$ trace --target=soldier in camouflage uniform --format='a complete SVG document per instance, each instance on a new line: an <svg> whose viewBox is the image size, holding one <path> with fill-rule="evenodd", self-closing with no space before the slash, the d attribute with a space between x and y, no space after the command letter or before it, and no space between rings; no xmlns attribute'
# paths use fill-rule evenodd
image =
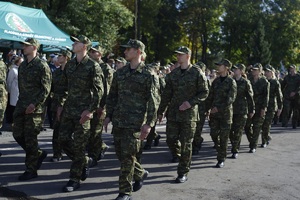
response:
<svg viewBox="0 0 300 200"><path fill-rule="evenodd" d="M245 125L246 125L247 117L252 118L254 114L254 112L255 106L254 108L253 92L252 87L250 81L246 79L246 77L245 72L246 68L244 64L237 64L232 67L234 71L234 80L236 81L237 87L237 95L235 100L233 104L233 122L231 128L230 135L230 139L232 146L231 150L232 154L231 158L232 158L236 159L238 156L241 140Z"/></svg>
<svg viewBox="0 0 300 200"><path fill-rule="evenodd" d="M217 168L223 168L226 159L227 153L228 140L230 132L232 122L233 112L233 107L232 105L235 100L237 92L237 86L235 81L228 74L232 64L229 60L224 59L219 62L215 63L218 68L219 77L214 80L210 88L209 95L206 101L206 109L210 110L209 121L210 129L211 129L210 133L211 137L214 142L216 146L217 153L217 159L218 161L216 165Z"/></svg>
<svg viewBox="0 0 300 200"><path fill-rule="evenodd" d="M104 49L98 45L96 46L91 48L89 52L89 56L100 65L104 75L103 79L104 93L100 102L100 106L93 115L93 117L91 120L91 131L89 141L87 147L88 145L88 156L93 159L92 160L90 167L93 167L97 165L97 160L99 160L103 158L105 153L109 147L105 144L102 138L103 122L105 118L106 113L105 108L106 100L112 81L113 75L115 71L108 64L103 62L101 58L104 53Z"/></svg>
<svg viewBox="0 0 300 200"><path fill-rule="evenodd" d="M193 141L192 155L196 155L199 154L199 150L201 149L202 144L204 140L202 136L201 136L205 121L206 117L206 114L205 103L200 103L198 106L199 115L200 119L198 123L197 122L197 126ZM205 73L206 69L206 65L202 62L199 62L194 65L199 66L203 73ZM208 87L210 87L210 83L208 79L207 81Z"/></svg>
<svg viewBox="0 0 300 200"><path fill-rule="evenodd" d="M26 170L19 178L19 180L27 180L38 177L37 172L43 161L47 156L47 152L39 148L37 137L40 132L42 121L42 117L45 101L50 92L51 84L51 72L49 67L46 62L40 59L37 55L37 51L39 47L39 43L36 39L28 38L23 42L23 51L26 58L20 66L18 74L19 95L19 99L16 106L13 117L14 124L13 127L13 137L26 152L26 156L25 160Z"/></svg>
<svg viewBox="0 0 300 200"><path fill-rule="evenodd" d="M103 86L102 81L103 73L99 64L92 60L87 54L92 44L88 37L81 35L77 37L70 36L73 43L73 51L77 56L71 60L66 65L61 80L61 85L65 86L60 94L58 102L60 106L57 111L57 116L61 123L59 131L59 141L60 141L64 151L72 161L70 172L70 179L67 184L63 187L63 191L68 192L72 192L80 187L80 180L84 181L87 177L89 173L89 158L85 154L86 147L90 134L90 129L91 127L90 122L96 109L99 108L99 104L103 94Z"/></svg>
<svg viewBox="0 0 300 200"><path fill-rule="evenodd" d="M139 191L143 185L143 181L147 178L149 172L144 170L136 158L136 154L140 151L141 140L144 140L148 135L152 127L155 125L159 100L158 93L159 84L157 75L146 69L144 62L142 62L142 54L145 50L145 46L140 40L130 40L127 44L121 46L126 48L125 52L125 57L130 63L115 72L109 94L106 102L107 116L104 122L104 125L106 132L108 123L112 120L113 128L112 132L114 137L114 141L116 154L121 164L119 180L119 194L116 200L130 200L132 191ZM132 179L134 182L132 186L131 183Z"/></svg>
<svg viewBox="0 0 300 200"><path fill-rule="evenodd" d="M297 127L297 123L299 115L299 111L298 109L299 105L298 103L300 96L299 98L300 86L300 76L296 71L296 67L295 65L291 65L289 69L289 74L286 76L282 82L282 88L284 100L283 101L282 122L282 127L287 127L289 118L289 112L293 112L292 121L292 125L294 129Z"/></svg>
<svg viewBox="0 0 300 200"><path fill-rule="evenodd" d="M64 85L61 85L61 80L63 72L64 69L67 62L71 59L72 55L71 51L66 50L62 50L58 56L58 61L60 65L60 68L55 70L52 75L52 90L53 94L51 106L51 110L53 118L53 133L52 142L53 152L53 156L51 160L53 162L57 162L61 160L62 158L62 148L59 141L59 132L60 122L57 118L57 110L60 105L59 104L59 96L64 94L60 94L58 93L63 92Z"/></svg>
<svg viewBox="0 0 300 200"><path fill-rule="evenodd" d="M262 70L262 66L260 63L256 63L252 68L252 74L249 79L251 83L254 94L255 109L255 113L253 117L252 118L248 117L245 128L245 132L247 136L249 143L249 149L250 147L249 153L255 153L256 151L257 146L260 132L261 132L263 123L265 118L265 114L267 110L269 99L269 90L270 88L269 83L266 78L262 75L261 76Z"/></svg>
<svg viewBox="0 0 300 200"><path fill-rule="evenodd" d="M156 131L155 129L156 127L156 123L155 126L152 127L150 132L147 138L147 140L145 144L143 149L146 150L152 149L151 148L153 140L154 142L154 146L158 146L159 145L159 141L161 137ZM159 76L159 73L160 63L154 63L149 66L148 65L149 70L153 70L155 74L156 73ZM159 85L160 85L159 91L159 95L161 95L165 86L165 81L163 77L159 77Z"/></svg>
<svg viewBox="0 0 300 200"><path fill-rule="evenodd" d="M270 85L269 96L269 101L266 114L265 119L262 126L262 133L261 138L262 136L262 142L261 147L266 148L269 143L271 139L270 132L272 121L276 112L278 117L281 113L282 107L282 98L283 98L281 90L281 86L279 82L275 77L275 70L271 65L267 65L264 69L265 71L265 75L268 80Z"/></svg>
<svg viewBox="0 0 300 200"><path fill-rule="evenodd" d="M3 125L3 122L5 110L7 105L7 100L8 100L6 88L6 76L7 68L5 64L2 60L2 58L0 58L0 129ZM0 156L2 155L0 151Z"/></svg>
<svg viewBox="0 0 300 200"><path fill-rule="evenodd" d="M179 65L181 66L172 71L166 78L166 86L162 95L161 102L158 113L159 115L159 121L161 121L163 115L166 111L167 125L166 129L167 139L167 143L173 157L179 157L179 163L177 169L178 176L175 181L177 183L183 183L188 180L187 175L190 169L192 150L192 144L198 121L199 121L198 104L203 103L208 94L208 89L206 77L199 67L194 66L190 63L191 51L188 47L182 46L177 50L175 51Z"/></svg>

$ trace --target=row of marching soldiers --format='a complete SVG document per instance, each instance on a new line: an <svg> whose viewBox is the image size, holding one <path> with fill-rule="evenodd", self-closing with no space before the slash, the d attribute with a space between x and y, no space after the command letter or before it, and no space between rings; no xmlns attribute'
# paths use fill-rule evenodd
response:
<svg viewBox="0 0 300 200"><path fill-rule="evenodd" d="M216 63L219 76L213 82L210 87L202 69L204 64L192 65L190 60L191 56L191 50L183 45L174 52L177 57L178 67L166 76L164 81L160 79L154 71L145 65L145 46L141 41L131 40L121 47L127 48L124 52L126 60L123 67L115 72L106 64L101 61L101 47L91 47L91 41L85 36L81 35L70 39L74 42L72 50L75 55L71 60L71 53L67 51L61 52L60 56L62 69L52 76L49 68L46 63L36 57L39 41L30 37L23 42L24 46L23 51L26 59L19 68L19 81L20 93L14 116L13 136L26 153L25 165L27 170L18 178L22 181L38 177L37 172L48 153L38 147L37 136L39 134L43 110L43 104L50 92L51 79L55 86L54 91L58 97L54 99L56 122L54 129L53 141L54 155L52 161L59 161L62 157L62 152L66 153L72 161L70 172L70 179L62 190L66 192L71 192L80 188L80 182L85 180L89 174L89 167L95 166L108 148L101 139L102 125L107 131L107 126L112 120L115 150L121 165L119 181L119 194L117 200L130 200L132 193L141 189L144 181L150 173L140 165L141 142L145 139L151 140L157 118L160 123L165 115L167 119L166 140L171 152L173 162L178 162L176 183L183 183L188 180L187 176L190 169L192 153L197 154L202 144L201 132L206 115L208 116L212 139L218 152L216 167L223 168L225 163L228 138L232 143L232 157L237 158L242 133L245 128L250 145L250 152L254 153L257 147L259 134L263 126L263 146L270 143L269 129L278 104L279 110L282 106L282 96L279 83L274 77L273 68L268 65L265 70L266 79L262 74L262 68L261 64L254 65L248 79L244 78L245 72L245 66L241 64L233 66L234 74L232 78L229 74L232 67L231 61L225 59ZM298 94L299 90L291 90L294 95ZM283 81L287 86L291 83L287 80ZM88 155L85 155L86 147Z"/></svg>

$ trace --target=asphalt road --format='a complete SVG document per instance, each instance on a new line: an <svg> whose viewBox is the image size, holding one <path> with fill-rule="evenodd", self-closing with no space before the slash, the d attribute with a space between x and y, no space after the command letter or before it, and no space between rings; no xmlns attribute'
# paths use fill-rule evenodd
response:
<svg viewBox="0 0 300 200"><path fill-rule="evenodd" d="M144 186L140 191L133 193L133 200L150 200L154 199L169 200L194 200L203 199L212 200L216 199L253 200L261 199L266 200L292 200L300 199L300 134L299 129L283 128L276 126L272 128L273 139L267 148L258 148L256 153L252 154L248 153L248 144L245 134L242 140L241 150L238 159L227 159L224 168L220 169L215 168L216 160L216 153L209 135L209 128L207 123L204 128L204 143L199 155L193 156L191 170L188 176L189 180L182 184L175 184L177 163L171 163L171 157L165 141L165 125L161 124L157 129L162 135L160 145L144 152L142 162L144 168L151 173L144 182ZM110 147L104 159L100 161L96 167L91 169L89 178L81 184L81 188L71 193L63 193L62 188L68 180L70 161L66 156L61 162L55 163L49 162L52 155L51 139L53 130L48 129L39 135L39 143L41 148L47 150L49 154L38 173L40 177L24 182L18 181L18 176L24 172L24 152L13 139L11 132L3 131L0 137L0 150L3 154L0 158L0 199L57 199L62 200L85 199L115 199L118 194L118 188L119 162L116 158L111 134L103 133L104 140ZM230 144L227 155L230 156Z"/></svg>

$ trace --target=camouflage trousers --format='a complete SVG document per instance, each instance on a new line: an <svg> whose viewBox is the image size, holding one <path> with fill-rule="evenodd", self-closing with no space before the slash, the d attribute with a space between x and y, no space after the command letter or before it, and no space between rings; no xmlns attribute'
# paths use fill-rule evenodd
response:
<svg viewBox="0 0 300 200"><path fill-rule="evenodd" d="M115 150L117 156L121 164L120 170L119 181L119 192L131 195L132 189L132 183L131 185L132 180L137 181L141 180L144 173L144 170L141 165L136 158L136 154L140 151L141 145L141 140L139 139L140 135L140 129L120 128L113 126L113 130L112 130L114 138Z"/></svg>
<svg viewBox="0 0 300 200"><path fill-rule="evenodd" d="M86 147L90 133L90 120L86 121L83 125L79 123L80 118L72 118L65 116L62 112L61 122L59 132L59 140L63 149L63 150L72 161L70 172L70 179L74 181L79 182L81 178L82 170L88 163L88 158L89 157L85 156Z"/></svg>
<svg viewBox="0 0 300 200"><path fill-rule="evenodd" d="M264 123L263 121L262 130L262 134L261 136L262 140L262 144L266 144L267 142L271 140L270 131L271 126L275 113L275 111L273 110L268 110L266 113Z"/></svg>
<svg viewBox="0 0 300 200"><path fill-rule="evenodd" d="M247 119L247 115L242 115L234 114L233 117L233 121L230 132L230 136L229 136L231 143L232 146L231 151L233 153L238 153L239 151L241 140L244 130L244 128L246 124Z"/></svg>
<svg viewBox="0 0 300 200"><path fill-rule="evenodd" d="M215 145L217 152L217 160L220 161L225 161L227 156L227 152L229 133L230 135L231 124L227 122L227 119L216 117L212 117L211 115L209 123L210 129L210 134L212 139L215 144Z"/></svg>
<svg viewBox="0 0 300 200"><path fill-rule="evenodd" d="M284 99L283 102L282 120L282 126L286 127L288 123L290 116L290 112L292 112L293 113L292 118L292 123L293 125L297 125L298 120L299 116L299 106L298 99L292 100Z"/></svg>
<svg viewBox="0 0 300 200"><path fill-rule="evenodd" d="M262 125L264 121L265 117L261 117L261 115L260 111L256 111L253 117L252 118L248 118L245 127L245 131L247 138L249 142L249 148L251 149L255 149L257 148L259 136L262 129Z"/></svg>
<svg viewBox="0 0 300 200"><path fill-rule="evenodd" d="M180 175L187 175L190 170L192 151L192 144L195 132L196 132L197 122L183 122L167 121L166 131L166 135L167 137L166 141L173 157L178 157L179 159L179 163L177 169L177 174Z"/></svg>
<svg viewBox="0 0 300 200"><path fill-rule="evenodd" d="M155 124L152 128L151 126L151 130L148 136L147 137L146 143L144 144L149 145L151 146L153 141L158 135L155 129L156 127L156 122Z"/></svg>
<svg viewBox="0 0 300 200"><path fill-rule="evenodd" d="M202 142L204 141L203 137L201 136L205 121L206 115L204 114L200 116L200 120L201 121L197 122L197 126L196 131L194 135L193 143L192 143L194 151L195 150L200 150Z"/></svg>
<svg viewBox="0 0 300 200"><path fill-rule="evenodd" d="M56 112L52 112L53 120L53 130L52 143L53 153L53 157L58 158L62 157L62 149L59 139L59 135L60 121L58 121L56 116Z"/></svg>
<svg viewBox="0 0 300 200"><path fill-rule="evenodd" d="M42 153L38 145L38 140L37 138L39 133L40 133L42 117L42 113L23 114L16 111L13 118L14 123L13 128L13 136L16 141L24 150L26 154L25 161L26 171L33 173L37 173L37 166L39 157Z"/></svg>
<svg viewBox="0 0 300 200"><path fill-rule="evenodd" d="M90 136L88 142L87 149L88 147L88 156L95 160L98 160L99 157L102 152L107 146L104 142L102 138L103 124L104 119L98 117L96 113L94 113L92 120L91 118L91 123Z"/></svg>

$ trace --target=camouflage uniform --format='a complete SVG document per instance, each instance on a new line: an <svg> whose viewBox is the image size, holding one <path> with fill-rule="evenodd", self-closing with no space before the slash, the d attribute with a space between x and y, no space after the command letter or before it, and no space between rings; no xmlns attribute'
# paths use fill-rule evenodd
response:
<svg viewBox="0 0 300 200"><path fill-rule="evenodd" d="M282 101L283 95L282 97L281 87L279 81L276 79L272 79L268 80L270 84L269 101L266 114L265 117L265 119L262 126L262 136L261 134L262 140L262 147L264 144L268 144L271 139L270 132L272 121L277 110L281 110L282 108Z"/></svg>
<svg viewBox="0 0 300 200"><path fill-rule="evenodd" d="M145 144L144 149L146 149L150 147L150 149L153 141L154 140L159 141L160 137L156 131L156 123L155 126L152 127L150 132L148 136L147 135L147 140ZM164 77L159 77L159 87L160 85L159 92L160 97L164 89L166 84L165 81ZM155 65L157 66L153 66L151 67L156 67L156 70L158 70L160 65ZM153 70L150 66L150 69L148 70ZM154 72L157 73L156 71Z"/></svg>
<svg viewBox="0 0 300 200"><path fill-rule="evenodd" d="M62 92L59 92L59 105L63 107L59 132L59 141L60 141L64 151L72 161L70 172L70 180L77 182L80 181L83 168L88 165L87 161L88 159L85 155L85 151L90 133L90 120L88 120L82 124L79 123L83 110L87 110L92 113L95 112L98 107L103 94L103 86L102 82L103 72L98 64L86 55L78 64L76 58L69 61L66 65L62 75L61 84L64 87Z"/></svg>
<svg viewBox="0 0 300 200"><path fill-rule="evenodd" d="M250 113L254 113L254 107L253 92L251 84L248 80L242 77L239 80L235 79L237 86L237 93L236 98L233 104L233 121L230 133L230 140L232 145L231 152L234 153L238 153L239 151L242 136L247 119L247 114Z"/></svg>
<svg viewBox="0 0 300 200"><path fill-rule="evenodd" d="M6 88L6 80L7 68L5 64L1 59L0 62L0 97L1 101L0 106L0 128L1 128L3 124L4 114L6 109L8 98Z"/></svg>
<svg viewBox="0 0 300 200"><path fill-rule="evenodd" d="M178 176L186 176L190 169L192 150L192 144L198 121L199 121L198 104L201 104L206 99L208 92L207 79L199 67L189 65L187 69L183 70L179 67L175 69L169 74L166 77L166 86L162 95L161 103L159 109L158 114L161 115L166 111L167 125L166 129L167 139L166 141L173 157L179 157L179 163L177 169ZM187 100L192 107L184 111L179 110L180 105Z"/></svg>
<svg viewBox="0 0 300 200"><path fill-rule="evenodd" d="M284 97L283 102L282 121L282 126L286 128L289 120L290 112L294 113L293 114L292 119L292 124L294 129L297 125L297 121L299 116L299 112L298 108L299 106L298 102L300 98L299 99L300 85L300 75L296 74L293 76L290 74L286 76L282 82L282 86L283 96ZM295 92L297 94L293 97L290 97L291 92Z"/></svg>
<svg viewBox="0 0 300 200"><path fill-rule="evenodd" d="M91 119L91 130L88 145L88 155L95 161L99 159L101 159L101 154L107 147L102 138L103 122L105 118L105 108L106 100L112 81L114 71L109 65L105 63L101 60L101 61L97 63L99 64L102 70L104 75L102 81L103 79L104 92L103 96L100 102L100 108L103 109L101 117L100 115L99 117L97 112L96 111L93 115L93 119Z"/></svg>
<svg viewBox="0 0 300 200"><path fill-rule="evenodd" d="M270 88L269 83L265 77L264 76L260 76L256 83L254 79L251 75L250 80L254 94L255 109L255 113L253 117L252 118L248 118L245 127L245 132L248 138L250 151L257 148L258 141L260 132L261 132L263 123L265 118L265 116L261 116L261 110L266 110L268 106L269 98L269 90Z"/></svg>
<svg viewBox="0 0 300 200"><path fill-rule="evenodd" d="M39 149L37 137L40 131L42 124L42 116L44 108L44 104L46 99L50 92L51 84L51 72L49 67L47 63L36 56L33 60L29 62L26 60L20 65L18 75L19 95L19 99L16 106L13 116L14 125L13 126L13 136L20 146L25 150L26 154L25 162L26 168L26 172L35 173L37 172L38 164L38 159L42 154L42 150ZM33 113L29 114L25 114L26 108L31 104L35 105L35 109Z"/></svg>
<svg viewBox="0 0 300 200"><path fill-rule="evenodd" d="M130 64L128 64L114 73L112 84L106 101L107 117L112 120L113 128L112 132L114 137L116 155L121 163L121 169L119 179L119 192L125 194L130 195L132 191L131 181L133 180L137 181L141 180L144 174L144 170L136 158L136 154L140 151L141 146L140 133L141 125L146 124L153 127L156 121L156 113L159 101L158 92L159 85L157 76L150 73L145 67L145 65L142 61L135 70L131 70Z"/></svg>
<svg viewBox="0 0 300 200"><path fill-rule="evenodd" d="M237 91L237 86L235 81L231 77L227 76L228 77L219 77L214 80L210 88L209 95L206 101L207 109L211 109L215 107L218 109L218 112L210 114L210 118L209 123L211 129L210 134L213 141L218 152L217 157L218 162L224 162L226 158L227 152L228 140L230 132L232 122L233 112L233 107L232 105L235 100ZM225 78L222 82L221 78Z"/></svg>

